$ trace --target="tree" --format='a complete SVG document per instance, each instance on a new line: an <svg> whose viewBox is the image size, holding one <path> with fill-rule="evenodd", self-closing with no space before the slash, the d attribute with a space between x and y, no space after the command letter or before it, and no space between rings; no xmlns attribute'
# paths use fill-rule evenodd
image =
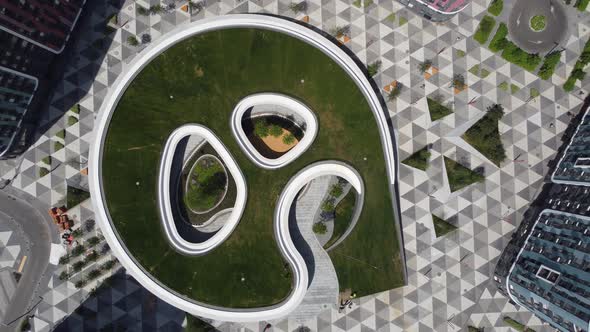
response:
<svg viewBox="0 0 590 332"><path fill-rule="evenodd" d="M149 10L150 14L154 15L163 12L164 8L160 4L156 4L156 5L151 6Z"/></svg>
<svg viewBox="0 0 590 332"><path fill-rule="evenodd" d="M198 13L203 9L203 5L202 2L194 2L193 0L189 0L189 2L188 3L191 14L194 12L194 13Z"/></svg>
<svg viewBox="0 0 590 332"><path fill-rule="evenodd" d="M287 145L290 145L294 143L295 139L294 135L291 133L287 133L289 134L284 135L282 139L283 143Z"/></svg>
<svg viewBox="0 0 590 332"><path fill-rule="evenodd" d="M140 15L144 16L148 16L150 12L149 10L141 6L137 6L137 13Z"/></svg>
<svg viewBox="0 0 590 332"><path fill-rule="evenodd" d="M321 207L322 211L326 212L330 212L334 211L335 208L333 200L325 200Z"/></svg>
<svg viewBox="0 0 590 332"><path fill-rule="evenodd" d="M379 71L382 64L383 63L379 60L376 61L372 63L367 66L367 70L369 77L372 77L376 75Z"/></svg>
<svg viewBox="0 0 590 332"><path fill-rule="evenodd" d="M141 39L142 44L146 44L151 42L151 35L146 33L144 34L142 34Z"/></svg>
<svg viewBox="0 0 590 332"><path fill-rule="evenodd" d="M338 184L335 184L331 187L330 191L330 195L337 198L338 197L342 195L343 191L343 190L342 186Z"/></svg>
<svg viewBox="0 0 590 332"><path fill-rule="evenodd" d="M432 65L432 61L427 59L419 64L418 67L419 70L422 74L426 72Z"/></svg>
<svg viewBox="0 0 590 332"><path fill-rule="evenodd" d="M275 124L273 124L269 126L269 130L268 131L271 136L276 137L280 137L283 133L283 129L279 126Z"/></svg>
<svg viewBox="0 0 590 332"><path fill-rule="evenodd" d="M127 38L127 43L131 46L135 46L139 45L139 41L138 40L135 36L132 35Z"/></svg>
<svg viewBox="0 0 590 332"><path fill-rule="evenodd" d="M266 122L267 121L261 120L255 122L254 131L257 137L258 136L260 138L264 138L268 136L269 134L269 128Z"/></svg>

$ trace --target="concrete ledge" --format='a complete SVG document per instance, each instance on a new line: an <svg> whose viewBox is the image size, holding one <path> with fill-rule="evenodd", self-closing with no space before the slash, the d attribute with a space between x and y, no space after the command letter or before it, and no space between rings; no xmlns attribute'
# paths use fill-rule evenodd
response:
<svg viewBox="0 0 590 332"><path fill-rule="evenodd" d="M292 162L309 148L317 135L318 125L318 121L314 114L307 106L293 98L284 95L273 93L261 93L248 96L240 101L236 106L233 111L231 119L231 126L232 132L240 147L251 160L258 166L267 169L276 169L284 166ZM296 115L300 117L305 121L306 129L302 140L289 151L280 157L275 159L270 159L261 155L246 136L241 124L244 113L249 109L258 105L274 105L282 107L289 110Z"/></svg>

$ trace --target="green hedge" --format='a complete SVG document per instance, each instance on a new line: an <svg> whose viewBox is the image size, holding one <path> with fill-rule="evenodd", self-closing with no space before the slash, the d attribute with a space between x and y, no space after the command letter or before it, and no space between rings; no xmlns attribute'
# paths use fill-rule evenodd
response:
<svg viewBox="0 0 590 332"><path fill-rule="evenodd" d="M489 45L489 49L494 52L497 52L503 49L508 41L506 38L508 34L508 29L505 23L500 23L500 24L496 32Z"/></svg>
<svg viewBox="0 0 590 332"><path fill-rule="evenodd" d="M587 7L590 2L590 0L577 0L575 4L575 7L580 11L585 11Z"/></svg>
<svg viewBox="0 0 590 332"><path fill-rule="evenodd" d="M583 69L590 61L590 38L586 43L583 50L576 63L573 69L563 87L565 91L571 91L574 89L576 81L579 79L581 80L585 77L585 73Z"/></svg>
<svg viewBox="0 0 590 332"><path fill-rule="evenodd" d="M545 80L549 79L553 74L558 63L559 63L561 56L561 52L553 52L545 56L545 59L538 73L539 77Z"/></svg>
<svg viewBox="0 0 590 332"><path fill-rule="evenodd" d="M504 59L517 65L531 72L532 72L538 67L542 60L542 58L537 54L532 54L528 53L521 49L512 42L508 40L501 55Z"/></svg>
<svg viewBox="0 0 590 332"><path fill-rule="evenodd" d="M499 16L501 13L503 9L503 0L493 0L490 5L488 9L488 12L493 15L495 16Z"/></svg>
<svg viewBox="0 0 590 332"><path fill-rule="evenodd" d="M485 43L489 37L494 28L496 23L494 18L488 15L486 15L481 21L479 25L477 30L474 35L474 39L480 43L481 44L485 44Z"/></svg>

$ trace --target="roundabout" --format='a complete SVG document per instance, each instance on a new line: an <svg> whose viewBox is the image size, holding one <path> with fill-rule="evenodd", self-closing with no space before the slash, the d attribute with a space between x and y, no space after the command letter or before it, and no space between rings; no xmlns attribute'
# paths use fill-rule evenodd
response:
<svg viewBox="0 0 590 332"><path fill-rule="evenodd" d="M289 232L289 213L300 189L319 176L334 175L344 178L366 199L359 199L358 218L329 254L341 289L354 288L360 297L404 285L405 270L398 218L394 212L396 171L395 148L380 101L363 72L345 52L319 34L298 24L274 17L253 15L229 15L198 22L173 30L148 47L132 61L114 84L97 117L96 140L90 152L90 184L95 212L108 243L126 269L150 291L171 304L194 315L225 321L255 321L281 318L293 311L305 297L314 269L302 257ZM178 141L195 133L211 144L237 185L235 203L223 227L203 241L183 237L178 228L183 226L173 217L170 193L172 164ZM285 154L281 164L268 168L245 150L242 138L234 133L233 111L245 97L271 91L305 102L313 113L305 119L305 133L300 141ZM283 56L267 57L274 52ZM317 120L317 135L313 128Z"/></svg>
<svg viewBox="0 0 590 332"><path fill-rule="evenodd" d="M513 7L508 19L508 27L510 39L518 46L529 53L544 53L548 52L564 42L567 35L568 25L568 19L566 11L562 4L558 1L554 0L541 1L535 0L517 0Z"/></svg>

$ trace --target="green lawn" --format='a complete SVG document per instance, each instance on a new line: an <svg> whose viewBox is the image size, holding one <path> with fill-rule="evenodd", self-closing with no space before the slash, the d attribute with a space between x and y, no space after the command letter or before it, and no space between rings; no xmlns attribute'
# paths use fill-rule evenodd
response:
<svg viewBox="0 0 590 332"><path fill-rule="evenodd" d="M523 324L515 320L510 317L504 315L503 320L505 322L511 327L517 331L526 332L535 332L535 330L527 327Z"/></svg>
<svg viewBox="0 0 590 332"><path fill-rule="evenodd" d="M419 150L401 162L411 167L413 167L421 170L426 171L429 165L430 152L429 152L427 147L423 147L425 148Z"/></svg>
<svg viewBox="0 0 590 332"><path fill-rule="evenodd" d="M467 142L498 166L506 159L506 153L502 143L498 128L498 122L504 114L501 106L498 105L490 107L484 117L477 122L464 133L463 137Z"/></svg>
<svg viewBox="0 0 590 332"><path fill-rule="evenodd" d="M485 16L484 16L479 25L474 35L474 39L480 43L481 44L485 44L490 35L493 30L496 23L494 18L491 16L487 15Z"/></svg>
<svg viewBox="0 0 590 332"><path fill-rule="evenodd" d="M328 242L324 246L324 248L328 248L334 243L345 233L349 226L352 219L353 214L356 201L356 194L355 189L351 188L344 198L339 202L335 209L334 228L332 236Z"/></svg>
<svg viewBox="0 0 590 332"><path fill-rule="evenodd" d="M436 237L440 237L456 229L457 229L457 227L438 217L434 215L432 215L435 231Z"/></svg>
<svg viewBox="0 0 590 332"><path fill-rule="evenodd" d="M366 191L363 210L357 225L348 238L330 253L342 288L353 288L360 296L397 287L404 283L392 205L379 131L374 117L362 93L342 69L320 51L296 39L273 32L249 29L227 29L190 38L172 47L145 67L126 91L112 117L105 144L103 163L104 190L109 211L118 234L135 259L152 275L169 288L188 297L211 304L237 308L272 305L286 299L292 288L292 275L278 249L273 233L273 216L276 200L290 178L305 166L326 159L343 160L355 167L363 179ZM231 152L246 178L248 193L247 205L240 222L230 237L209 255L190 257L179 254L170 247L162 232L156 204L156 175L162 147L171 131L186 123L202 123L216 133ZM311 147L294 162L277 170L267 170L256 167L240 149L229 128L231 112L239 100L251 94L269 91L283 93L304 101L317 115L320 129Z"/></svg>
<svg viewBox="0 0 590 332"><path fill-rule="evenodd" d="M71 186L67 186L66 205L67 208L70 209L74 207L89 198L90 196L89 192Z"/></svg>
<svg viewBox="0 0 590 332"><path fill-rule="evenodd" d="M448 178L451 191L452 193L474 183L481 182L486 178L484 176L463 166L455 161L444 156L444 160Z"/></svg>
<svg viewBox="0 0 590 332"><path fill-rule="evenodd" d="M197 162L188 178L188 189L184 197L184 201L191 210L202 212L211 209L218 203L222 196L227 182L227 178L223 167L219 162L212 158L204 157Z"/></svg>
<svg viewBox="0 0 590 332"><path fill-rule="evenodd" d="M532 17L530 21L531 28L535 31L541 31L545 29L546 24L546 20L545 16L541 15L536 15Z"/></svg>
<svg viewBox="0 0 590 332"><path fill-rule="evenodd" d="M431 121L435 121L453 113L452 109L444 105L438 100L435 98L427 98L428 107L431 119Z"/></svg>

